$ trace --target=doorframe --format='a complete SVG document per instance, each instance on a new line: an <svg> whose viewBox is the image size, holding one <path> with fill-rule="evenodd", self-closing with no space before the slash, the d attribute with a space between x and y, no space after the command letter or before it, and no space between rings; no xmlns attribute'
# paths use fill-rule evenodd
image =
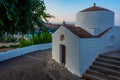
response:
<svg viewBox="0 0 120 80"><path fill-rule="evenodd" d="M66 63L66 46L62 44L60 44L60 63L63 65L67 64ZM63 50L64 48L64 52Z"/></svg>

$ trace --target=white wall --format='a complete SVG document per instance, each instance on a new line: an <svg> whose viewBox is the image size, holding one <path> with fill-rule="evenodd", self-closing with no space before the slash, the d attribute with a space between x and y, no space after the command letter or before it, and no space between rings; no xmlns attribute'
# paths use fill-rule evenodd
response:
<svg viewBox="0 0 120 80"><path fill-rule="evenodd" d="M105 30L109 27L113 27L114 25L114 12L110 11L90 11L86 12L78 12L76 16L76 21L75 26L79 26L86 30L93 35L95 35L99 34Z"/></svg>
<svg viewBox="0 0 120 80"><path fill-rule="evenodd" d="M40 50L44 50L47 49L52 48L52 44L50 43L46 44L42 44L30 46L29 47L19 48L17 49L4 52L1 52L0 55L0 61L8 60L9 59L20 56L25 54L29 54L28 53Z"/></svg>
<svg viewBox="0 0 120 80"><path fill-rule="evenodd" d="M81 45L80 43L80 72L81 76L86 70L87 68L88 70L88 68L92 63L98 55L98 54L102 53L99 51L101 50L101 46L98 44L101 42L100 39L94 38L82 38L80 41Z"/></svg>
<svg viewBox="0 0 120 80"><path fill-rule="evenodd" d="M99 38L80 38L75 35L70 31L66 28L65 27L61 27L51 36L53 36L52 53L52 58L59 63L61 63L60 46L60 44L62 44L66 46L66 65L65 65L68 70L74 74L80 76L88 69L91 64L92 66L93 61L95 61L95 60L98 56L100 54L106 53L114 51L120 50L120 27L114 27L111 29L109 31ZM62 34L65 36L65 40L61 41L60 40L60 35L62 35ZM112 36L114 36L115 39L112 39L116 41L111 41L110 38Z"/></svg>
<svg viewBox="0 0 120 80"><path fill-rule="evenodd" d="M80 50L79 52L80 46L80 40L79 42L80 38L75 35L70 31L66 28L64 27L60 27L52 36L53 40L51 41L53 41L52 46L52 58L59 63L61 63L61 59L59 58L61 58L60 51L60 44L62 44L66 46L66 63L65 67L71 72L76 75L80 76L80 69L79 66L80 68L79 64L80 64L79 60L80 62L79 58L80 60L79 56L80 58L79 54ZM60 35L62 35L62 33L65 37L66 38L62 41L60 41Z"/></svg>
<svg viewBox="0 0 120 80"><path fill-rule="evenodd" d="M104 35L102 37L98 38L82 38L80 41L81 45L80 43L80 73L83 74L86 70L87 69L88 69L91 64L92 66L92 62L97 58L99 54L110 52L120 50L120 28L118 27L114 27ZM109 38L110 40L110 36L114 36L115 38L114 44L111 45Z"/></svg>

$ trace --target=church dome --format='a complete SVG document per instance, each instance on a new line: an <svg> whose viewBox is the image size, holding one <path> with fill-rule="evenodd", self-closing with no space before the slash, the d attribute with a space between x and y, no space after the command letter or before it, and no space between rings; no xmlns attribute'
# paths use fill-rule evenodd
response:
<svg viewBox="0 0 120 80"><path fill-rule="evenodd" d="M94 11L111 11L109 10L101 7L97 7L95 3L93 4L95 5L91 7L83 10L79 12L83 12Z"/></svg>
<svg viewBox="0 0 120 80"><path fill-rule="evenodd" d="M92 35L96 35L100 34L106 30L107 29L114 26L114 12L110 10L104 8L98 7L94 4L92 7L85 9L77 13L76 18L75 26L80 27L85 30L92 34Z"/></svg>

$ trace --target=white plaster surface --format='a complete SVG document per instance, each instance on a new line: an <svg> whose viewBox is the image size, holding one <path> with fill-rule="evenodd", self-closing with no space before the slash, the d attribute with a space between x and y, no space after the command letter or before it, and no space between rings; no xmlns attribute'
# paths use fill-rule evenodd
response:
<svg viewBox="0 0 120 80"><path fill-rule="evenodd" d="M106 53L114 51L120 50L120 36L119 38L120 32L120 27L114 27L104 35L102 37L98 38L81 38L80 41L81 45L80 43L80 74L82 75L89 67L92 63L98 56L100 54ZM110 38L111 40L110 36L114 36L115 38L113 42L115 42L113 43L115 44L111 43ZM109 45L112 44L114 45Z"/></svg>
<svg viewBox="0 0 120 80"><path fill-rule="evenodd" d="M53 37L52 42L53 40L52 48L52 58L59 63L61 63L61 59L60 46L61 44L66 46L66 62L65 67L74 74L80 76L80 63L79 60L80 62L79 58L80 60L79 56L80 58L79 54L80 50L79 52L80 48L79 49L80 45L80 38L75 35L70 31L66 28L62 26L52 35L52 39ZM63 35L65 36L65 39L62 41L60 41L60 36Z"/></svg>
<svg viewBox="0 0 120 80"><path fill-rule="evenodd" d="M102 36L98 38L81 38L77 36L70 31L66 28L65 27L61 27L51 36L53 37L52 50L52 58L59 63L61 63L61 62L60 45L62 44L66 46L66 65L65 65L68 70L74 74L80 76L85 73L85 72L96 58L97 58L99 54L101 54L114 51L120 50L120 27L112 27L112 29L111 29L106 33ZM60 41L60 35L62 35L62 33L65 37L65 40L64 41ZM112 36L114 36L114 41L112 41L112 44L110 38Z"/></svg>
<svg viewBox="0 0 120 80"><path fill-rule="evenodd" d="M28 53L40 50L44 50L47 49L52 48L52 43L48 43L46 44L40 44L27 47L15 49L16 50L5 51L7 52L1 52L0 55L0 61L8 60L9 59L20 56L25 54L29 54Z"/></svg>
<svg viewBox="0 0 120 80"><path fill-rule="evenodd" d="M75 26L78 26L84 29L93 35L97 35L104 31L105 30L110 27L113 27L114 25L114 12L110 11L90 11L86 12L78 12L76 16L76 21Z"/></svg>

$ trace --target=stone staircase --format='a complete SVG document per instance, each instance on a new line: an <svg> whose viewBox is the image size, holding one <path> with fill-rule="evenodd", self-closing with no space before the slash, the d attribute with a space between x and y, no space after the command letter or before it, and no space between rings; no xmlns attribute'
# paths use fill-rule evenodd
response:
<svg viewBox="0 0 120 80"><path fill-rule="evenodd" d="M90 66L88 70L87 70L83 76L84 79L89 80L120 80L120 52L111 52L113 53L108 53L99 55L98 59L97 57L96 59L93 63L92 66Z"/></svg>

